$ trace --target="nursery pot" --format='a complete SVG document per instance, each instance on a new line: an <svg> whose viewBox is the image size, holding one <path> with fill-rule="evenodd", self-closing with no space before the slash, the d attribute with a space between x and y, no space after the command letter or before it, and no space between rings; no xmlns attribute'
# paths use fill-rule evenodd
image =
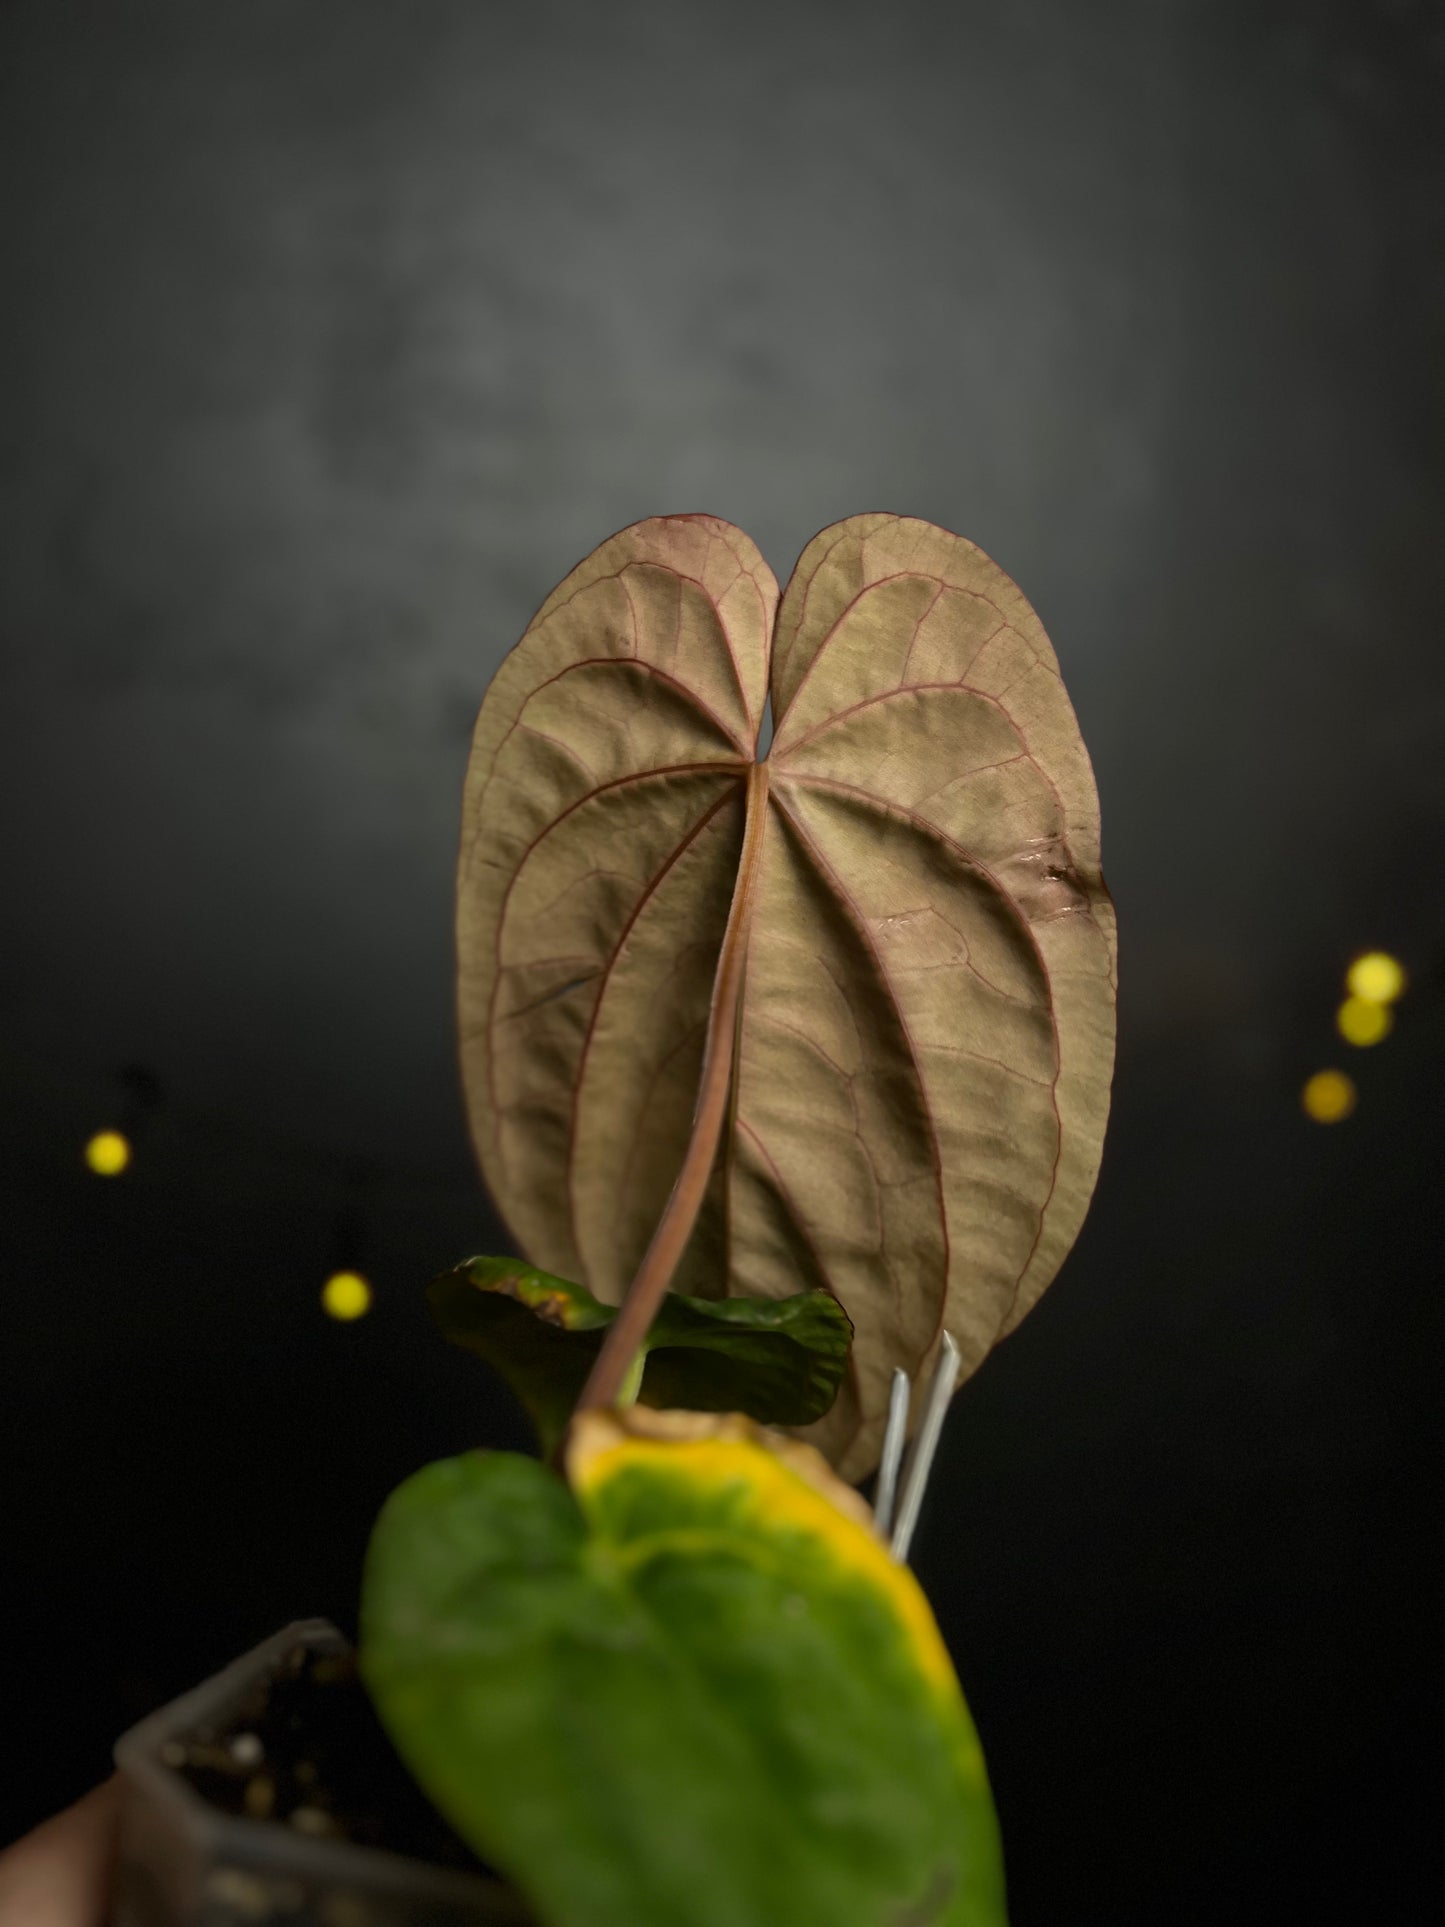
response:
<svg viewBox="0 0 1445 1927"><path fill-rule="evenodd" d="M114 1927L479 1927L481 1923L524 1923L533 1919L517 1896L477 1863L414 1788L382 1737L355 1674L355 1656L347 1640L325 1620L295 1622L129 1731L114 1747L122 1789L122 1812L111 1916Z"/></svg>

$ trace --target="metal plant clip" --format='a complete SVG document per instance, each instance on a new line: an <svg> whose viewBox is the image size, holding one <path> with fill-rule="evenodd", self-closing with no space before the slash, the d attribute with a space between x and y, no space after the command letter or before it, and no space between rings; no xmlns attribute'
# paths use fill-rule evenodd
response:
<svg viewBox="0 0 1445 1927"><path fill-rule="evenodd" d="M910 1401L911 1385L908 1373L900 1367L895 1367L892 1377L888 1415L877 1482L874 1508L876 1525L880 1535L886 1538L890 1532L897 1493L898 1476L903 1454Z"/></svg>
<svg viewBox="0 0 1445 1927"><path fill-rule="evenodd" d="M955 1340L945 1332L941 1344L939 1357L928 1389L923 1415L905 1465L891 1540L892 1555L901 1562L906 1561L952 1394L957 1381L959 1354ZM894 1403L891 1398L889 1427L892 1431Z"/></svg>

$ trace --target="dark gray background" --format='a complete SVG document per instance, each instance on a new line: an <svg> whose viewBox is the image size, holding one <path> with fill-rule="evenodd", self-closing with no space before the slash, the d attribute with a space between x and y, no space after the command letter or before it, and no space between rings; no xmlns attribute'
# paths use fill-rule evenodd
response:
<svg viewBox="0 0 1445 1927"><path fill-rule="evenodd" d="M709 510L746 527L782 576L817 527L863 507L915 512L970 535L1019 579L1052 633L1096 763L1122 938L1122 1041L1114 1123L1095 1211L1056 1290L959 1401L918 1557L985 1736L1009 1850L1015 1925L1424 1918L1414 1897L1437 1826L1440 1309L1445 493L1445 12L1438 6L1028 0L1007 4L536 4L387 0L13 0L0 8L0 583L3 695L0 1421L5 1430L3 1715L12 1830L99 1776L116 1729L297 1612L350 1614L367 1523L386 1488L430 1455L522 1438L511 1404L430 1335L419 1292L431 1270L500 1237L469 1165L452 1060L450 901L457 804L471 721L489 675L552 583L614 528L654 511ZM1373 942L1399 950L1413 973L1396 1036L1355 1062L1360 1111L1332 1132L1300 1116L1300 1081L1344 1052L1329 1028L1343 963ZM166 1087L134 1172L105 1187L76 1158L134 1062ZM343 1330L315 1309L342 1215L379 1291L371 1317Z"/></svg>

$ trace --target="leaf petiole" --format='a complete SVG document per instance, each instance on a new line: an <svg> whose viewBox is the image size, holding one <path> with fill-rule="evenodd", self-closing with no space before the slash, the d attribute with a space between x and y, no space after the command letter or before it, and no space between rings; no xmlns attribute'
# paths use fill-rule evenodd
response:
<svg viewBox="0 0 1445 1927"><path fill-rule="evenodd" d="M629 1407L636 1404L641 1388L647 1357L646 1348L639 1348L619 1388L615 1401L618 1407Z"/></svg>
<svg viewBox="0 0 1445 1927"><path fill-rule="evenodd" d="M745 830L739 870L715 977L699 1091L691 1132L680 1170L649 1246L579 1398L576 1412L616 1404L639 1359L644 1341L697 1220L716 1157L733 1077L734 1040L766 814L768 764L754 763L748 771Z"/></svg>

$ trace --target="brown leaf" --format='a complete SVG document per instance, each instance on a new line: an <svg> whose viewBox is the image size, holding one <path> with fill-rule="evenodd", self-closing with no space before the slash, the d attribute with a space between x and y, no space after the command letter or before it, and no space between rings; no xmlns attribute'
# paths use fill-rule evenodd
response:
<svg viewBox="0 0 1445 1927"><path fill-rule="evenodd" d="M919 1371L947 1325L970 1371L1040 1296L1077 1235L1098 1170L1113 1059L1115 957L1113 913L1100 875L1098 809L1090 766L1044 630L1013 582L964 539L915 519L874 513L836 524L808 545L783 596L754 545L730 524L695 515L641 522L598 548L549 598L494 680L479 717L466 788L458 915L462 1057L473 1130L487 1181L529 1258L617 1303L647 1252L687 1148L711 1017L730 1066L710 1058L728 1109L705 1203L674 1284L694 1296L832 1289L857 1327L850 1385L810 1435L852 1479L875 1464L892 1366ZM769 672L776 731L764 781L749 783ZM714 1010L714 985L731 915L734 988ZM757 819L744 884L737 883L748 808Z"/></svg>

